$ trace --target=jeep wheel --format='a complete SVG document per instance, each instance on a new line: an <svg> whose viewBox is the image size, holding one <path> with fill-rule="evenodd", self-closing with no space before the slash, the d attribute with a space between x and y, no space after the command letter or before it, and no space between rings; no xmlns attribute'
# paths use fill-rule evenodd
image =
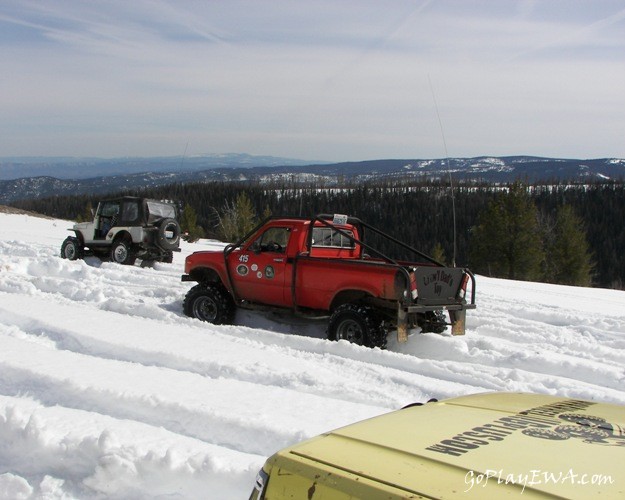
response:
<svg viewBox="0 0 625 500"><path fill-rule="evenodd" d="M383 326L382 321L371 307L353 304L344 304L336 309L330 318L328 325L327 334L329 340L346 340L353 343L369 347L375 347L386 348L386 331Z"/></svg>
<svg viewBox="0 0 625 500"><path fill-rule="evenodd" d="M136 258L133 251L131 246L127 242L123 240L119 240L114 242L111 248L111 260L117 263L127 265L134 265Z"/></svg>
<svg viewBox="0 0 625 500"><path fill-rule="evenodd" d="M61 257L70 260L75 260L83 258L83 248L78 239L74 237L67 237L64 241L61 248Z"/></svg>
<svg viewBox="0 0 625 500"><path fill-rule="evenodd" d="M231 324L234 318L235 305L229 293L223 287L210 284L198 284L191 289L186 295L183 304L183 311L187 316L194 317L200 320L215 324Z"/></svg>
<svg viewBox="0 0 625 500"><path fill-rule="evenodd" d="M157 245L164 250L170 251L178 248L180 240L180 235L181 233L179 223L174 219L170 218L166 218L159 223L158 232L156 238Z"/></svg>

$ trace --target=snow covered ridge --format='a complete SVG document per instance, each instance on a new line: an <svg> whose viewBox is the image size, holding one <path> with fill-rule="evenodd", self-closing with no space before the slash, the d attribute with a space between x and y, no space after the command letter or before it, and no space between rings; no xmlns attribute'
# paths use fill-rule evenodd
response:
<svg viewBox="0 0 625 500"><path fill-rule="evenodd" d="M61 159L50 164L40 165L0 159L0 203L10 203L16 200L60 195L99 194L179 183L216 181L233 182L251 181L272 184L306 184L315 183L327 186L342 185L346 180L351 182L407 180L413 177L419 181L447 179L450 173L457 180L504 183L520 180L530 182L572 181L585 182L625 179L625 159L592 159L588 160L544 158L525 156L458 158L415 160L386 159L328 164L304 164L300 161L284 159L284 163L278 164L279 159L270 157L254 157L247 155L228 155L226 163L220 163L217 157L188 158L182 163L179 158L143 158L112 160L98 160ZM39 168L41 172L46 172L48 176L27 176ZM50 172L57 172L64 180L49 176Z"/></svg>
<svg viewBox="0 0 625 500"><path fill-rule="evenodd" d="M256 472L267 457L280 448L316 434L401 407L411 402L495 390L538 392L625 404L625 292L489 279L478 276L478 309L468 317L466 337L415 333L406 345L391 342L387 351L324 341L325 323L313 324L283 318L277 321L249 312L239 312L234 326L212 326L182 315L182 298L191 285L180 281L184 257L193 251L222 244L208 241L185 245L172 264L156 264L154 268L123 266L90 258L85 261L69 261L59 258L60 245L71 222L0 212L0 416L0 498L152 498L165 495L182 498L246 498L252 488Z"/></svg>

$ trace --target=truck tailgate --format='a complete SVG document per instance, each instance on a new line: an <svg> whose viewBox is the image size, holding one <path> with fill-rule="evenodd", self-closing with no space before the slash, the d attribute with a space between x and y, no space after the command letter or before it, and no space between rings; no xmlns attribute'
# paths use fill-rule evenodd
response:
<svg viewBox="0 0 625 500"><path fill-rule="evenodd" d="M416 301L418 304L431 305L451 305L461 302L462 298L459 294L464 274L464 269L455 267L436 267L422 266L416 268L414 272L416 282L417 296Z"/></svg>

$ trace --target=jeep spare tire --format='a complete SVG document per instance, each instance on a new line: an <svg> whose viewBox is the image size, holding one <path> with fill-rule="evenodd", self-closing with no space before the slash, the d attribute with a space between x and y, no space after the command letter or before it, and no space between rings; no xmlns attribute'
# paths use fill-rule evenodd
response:
<svg viewBox="0 0 625 500"><path fill-rule="evenodd" d="M157 245L164 250L173 250L179 247L180 235L180 227L177 221L171 218L165 218L159 223L156 241Z"/></svg>

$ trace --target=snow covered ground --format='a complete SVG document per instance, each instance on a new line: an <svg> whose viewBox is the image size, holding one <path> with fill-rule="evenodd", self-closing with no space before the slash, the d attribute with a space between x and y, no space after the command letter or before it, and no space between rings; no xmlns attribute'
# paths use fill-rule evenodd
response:
<svg viewBox="0 0 625 500"><path fill-rule="evenodd" d="M538 392L625 403L625 292L477 278L477 310L468 312L466 337L414 333L406 345L390 341L386 352L323 340L325 323L309 323L238 311L235 326L212 326L182 315L182 297L193 284L180 282L185 255L216 243L185 244L172 263L149 268L123 266L90 258L72 263L58 256L70 222L0 212L0 498L247 498L259 467L272 452L307 437L419 401L493 390Z"/></svg>

